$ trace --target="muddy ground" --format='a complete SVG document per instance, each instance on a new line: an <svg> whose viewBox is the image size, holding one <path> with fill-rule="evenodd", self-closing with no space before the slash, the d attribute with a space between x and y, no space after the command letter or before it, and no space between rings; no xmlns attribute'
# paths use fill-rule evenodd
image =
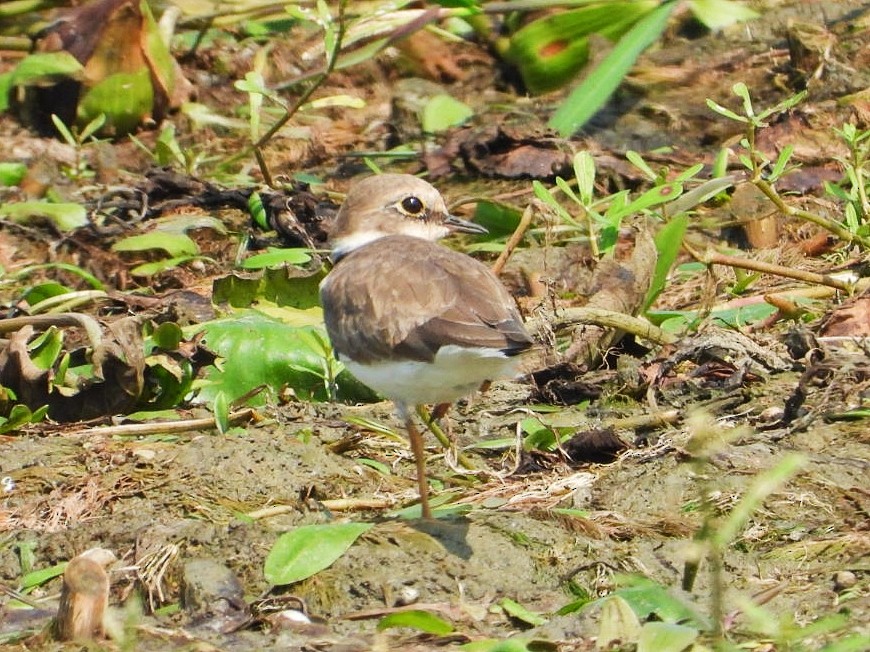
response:
<svg viewBox="0 0 870 652"><path fill-rule="evenodd" d="M476 470L461 472L430 439L429 474L437 494L450 491L461 512L428 522L393 514L416 500L412 458L405 440L347 424L346 416L367 417L401 432L389 403L358 406L288 402L257 409L255 416L221 436L212 430L140 437L104 435L77 425L32 428L0 437L0 563L0 584L17 589L26 568L48 568L93 547L109 548L119 559L111 568L114 630L122 639L100 643L95 649L302 650L451 649L479 638L537 640L538 649L593 650L601 625L599 604L561 616L555 612L571 602L608 595L628 572L652 579L707 618L713 612L710 562L703 560L691 591L681 589L707 496L717 514L726 514L761 476L795 451L804 457L801 470L764 500L721 554L726 635L750 649L821 649L826 643L869 634L870 432L865 421L829 418L866 401L867 353L824 339L828 372L805 378L806 360L792 358L779 343L787 324L750 335L782 360L781 371L756 365L734 387L711 374L677 369L648 395L614 372L586 377L601 390L589 404L562 406L558 424L571 435L610 426L628 448L606 463L572 462L557 454L514 454L513 448L485 451L473 446L483 439L511 438L541 399L530 378L501 383L450 413L454 433ZM836 99L869 88L870 15L866 3L767 2L763 19L710 36L671 30L661 47L645 56L628 87L574 146L588 145L616 177L622 152L677 145L674 161L707 161L738 132L734 124L712 117L702 98L729 103L731 84L744 80L763 103L790 92L789 59L784 36L789 20L827 21L837 38L800 116L801 125L780 124L776 137L795 139L815 171L830 163L830 128L851 117L866 121L865 104L838 107ZM272 589L263 576L263 563L277 536L297 526L349 520L376 524L327 570L292 586ZM30 593L42 610L11 609L10 597L0 597L0 641L3 649L64 649L44 634L61 581L56 578ZM376 630L380 617L410 605L453 622L455 632L440 636L404 629ZM709 292L709 283L697 278L669 286L660 307L685 308ZM24 230L2 229L4 257L40 256L41 240ZM785 427L776 421L799 386L808 389L803 418ZM482 95L472 82L485 78L485 55L478 55L467 79L450 87L459 97ZM389 119L392 85L368 86L369 111ZM635 358L645 369L677 356L675 349L654 347ZM331 141L317 167L327 175L347 160L328 148L353 147ZM718 443L705 463L692 453L705 427ZM311 621L306 625L279 623L273 615L286 607L306 612ZM21 148L37 146L5 115L2 130ZM542 616L542 622L528 623L503 607L505 597ZM375 66L341 74L337 83L353 89L356 74L385 81ZM839 615L843 620L828 632L802 633L796 628ZM499 192L528 192L529 181L493 181ZM286 148L275 146L266 153L277 165L294 165ZM763 627L748 615L747 599L770 613ZM449 197L465 191L448 177L437 183ZM706 427L687 418L701 405L711 417ZM785 244L767 253L780 261L794 256ZM221 95L216 84L202 91L201 102ZM557 98L533 101L534 111L545 111ZM194 81L207 74L193 62L187 72ZM390 468L387 476L364 461L375 460ZM202 408L191 407L185 416L208 416ZM631 418L648 419L641 427L625 426ZM784 242L800 230L786 224ZM200 609L190 607L190 590L198 597ZM822 317L803 326L818 332ZM187 607L173 609L187 590ZM648 417L667 412L661 426ZM133 146L120 155L135 160Z"/></svg>

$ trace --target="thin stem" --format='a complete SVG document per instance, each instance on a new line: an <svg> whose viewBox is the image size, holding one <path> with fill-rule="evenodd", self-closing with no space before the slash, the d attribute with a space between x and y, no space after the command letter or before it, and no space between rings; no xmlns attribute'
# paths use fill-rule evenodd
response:
<svg viewBox="0 0 870 652"><path fill-rule="evenodd" d="M841 239L847 242L858 244L863 248L870 248L870 242L867 238L853 233L841 225L809 211L795 208L786 203L771 184L762 178L756 178L751 181L784 215L798 218L815 224L829 231Z"/></svg>
<svg viewBox="0 0 870 652"><path fill-rule="evenodd" d="M730 256L715 252L708 252L698 260L707 265L713 265L717 264L789 278L811 284L824 285L848 292L854 288L852 284L830 276L783 266L776 264Z"/></svg>
<svg viewBox="0 0 870 652"><path fill-rule="evenodd" d="M296 100L291 108L285 110L284 115L279 118L259 139L237 157L233 157L231 160L241 157L253 152L264 178L265 182L272 188L272 177L262 152L262 148L290 120L311 97L316 90L323 84L335 68L337 62L345 32L344 12L347 0L343 0L338 6L337 28L334 48L330 51L326 67Z"/></svg>

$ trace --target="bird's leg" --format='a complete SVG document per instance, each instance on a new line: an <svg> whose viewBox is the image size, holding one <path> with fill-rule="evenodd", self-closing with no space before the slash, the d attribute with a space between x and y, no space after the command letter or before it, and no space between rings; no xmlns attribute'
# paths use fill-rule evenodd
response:
<svg viewBox="0 0 870 652"><path fill-rule="evenodd" d="M405 424L409 437L416 464L418 487L420 498L422 517L427 519L432 518L431 509L429 503L429 497L428 484L426 474L426 465L425 454L422 436L413 421L411 414L408 411L405 416Z"/></svg>
<svg viewBox="0 0 870 652"><path fill-rule="evenodd" d="M446 435L436 421L444 416L449 409L451 405L450 403L437 404L431 414L423 404L416 407L417 413L445 450L455 449L451 423L448 419L448 432ZM456 460L463 469L470 470L474 470L475 466L467 456L462 452L457 450L456 456Z"/></svg>

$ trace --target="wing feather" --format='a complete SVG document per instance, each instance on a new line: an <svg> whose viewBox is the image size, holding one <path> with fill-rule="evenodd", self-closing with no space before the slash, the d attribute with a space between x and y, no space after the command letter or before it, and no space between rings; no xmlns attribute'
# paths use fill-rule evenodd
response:
<svg viewBox="0 0 870 652"><path fill-rule="evenodd" d="M408 358L423 361L432 361L441 346L482 347L499 350L510 356L531 347L532 341L510 294L486 266L467 256L422 239L404 236L388 236L351 253L340 261L322 284L321 297L327 329L335 350L360 362L382 359Z"/></svg>

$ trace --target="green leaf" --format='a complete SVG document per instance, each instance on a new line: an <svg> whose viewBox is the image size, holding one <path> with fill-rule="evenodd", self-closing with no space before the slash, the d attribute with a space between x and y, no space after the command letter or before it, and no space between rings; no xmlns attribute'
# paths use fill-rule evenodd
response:
<svg viewBox="0 0 870 652"><path fill-rule="evenodd" d="M640 633L640 623L635 609L624 599L620 595L612 594L603 599L589 604L602 604L599 620L599 628L597 640L598 645L608 648L613 641L619 641L626 644L635 642Z"/></svg>
<svg viewBox="0 0 870 652"><path fill-rule="evenodd" d="M177 323L171 322L162 322L154 331L150 336L156 346L165 351L174 351L178 349L179 345L183 338L183 332Z"/></svg>
<svg viewBox="0 0 870 652"><path fill-rule="evenodd" d="M756 18L760 15L741 3L730 0L689 0L688 5L696 18L710 30L717 31L736 23Z"/></svg>
<svg viewBox="0 0 870 652"><path fill-rule="evenodd" d="M632 2L612 2L556 12L528 23L512 35L504 58L517 67L529 92L537 94L558 88L572 79L587 63L589 52L589 35L595 33L611 40L619 39L640 19L648 12L655 8L657 3L644 0Z"/></svg>
<svg viewBox="0 0 870 652"><path fill-rule="evenodd" d="M650 622L644 624L641 628L637 646L637 652L683 652L697 639L700 633L698 629L672 623L658 622Z"/></svg>
<svg viewBox="0 0 870 652"><path fill-rule="evenodd" d="M592 202L594 192L595 172L595 163L592 154L586 150L576 153L573 162L575 177L578 183L578 191L581 202L584 206L589 206Z"/></svg>
<svg viewBox="0 0 870 652"><path fill-rule="evenodd" d="M53 325L27 345L32 360L37 367L44 370L51 369L57 360L59 355L62 350L64 337L63 332Z"/></svg>
<svg viewBox="0 0 870 652"><path fill-rule="evenodd" d="M650 180L654 182L658 179L658 176L652 169L639 153L633 150L628 150L626 153L626 158L646 176Z"/></svg>
<svg viewBox="0 0 870 652"><path fill-rule="evenodd" d="M382 631L390 628L403 627L415 629L432 635L443 636L455 631L453 625L447 621L429 612L421 610L408 610L392 613L382 618L377 625L377 630Z"/></svg>
<svg viewBox="0 0 870 652"><path fill-rule="evenodd" d="M21 183L27 172L27 165L23 163L13 162L0 162L0 186L15 186Z"/></svg>
<svg viewBox="0 0 870 652"><path fill-rule="evenodd" d="M241 266L246 269L261 269L265 267L272 267L284 265L303 265L311 260L310 250L303 248L290 248L286 249L274 248L269 248L267 252L254 255L244 260Z"/></svg>
<svg viewBox="0 0 870 652"><path fill-rule="evenodd" d="M77 123L82 126L87 124L104 113L106 130L117 135L124 134L134 131L146 116L150 116L154 106L154 94L150 69L144 65L140 70L130 73L117 73L110 75L85 92L79 102L77 109Z"/></svg>
<svg viewBox="0 0 870 652"><path fill-rule="evenodd" d="M672 201L681 195L683 190L683 185L677 182L654 187L647 191L615 213L608 212L608 217L612 218L620 218Z"/></svg>
<svg viewBox="0 0 870 652"><path fill-rule="evenodd" d="M217 429L220 434L225 434L229 429L229 405L225 393L221 392L218 392L213 403L213 411L215 419L215 424Z"/></svg>
<svg viewBox="0 0 870 652"><path fill-rule="evenodd" d="M199 253L199 249L195 242L188 236L182 233L169 233L162 231L154 231L150 233L130 236L119 241L112 246L112 250L122 252L139 252L151 250L161 250L173 257L194 256Z"/></svg>
<svg viewBox="0 0 870 652"><path fill-rule="evenodd" d="M33 413L25 404L14 404L11 409L8 417L0 417L0 434L13 432L28 424L40 421L46 415L44 410L37 417L37 413Z"/></svg>
<svg viewBox="0 0 870 652"><path fill-rule="evenodd" d="M183 264L201 258L197 256L180 256L142 264L135 267L130 270L130 275L138 277L147 277L162 273L175 268Z"/></svg>
<svg viewBox="0 0 870 652"><path fill-rule="evenodd" d="M484 640L473 641L460 646L459 649L465 652L531 652L532 648L525 641L513 639L504 640L496 639L486 639Z"/></svg>
<svg viewBox="0 0 870 652"><path fill-rule="evenodd" d="M631 606L632 611L639 619L644 620L654 613L661 620L665 622L690 624L704 629L706 625L702 618L688 606L678 599L674 597L663 587L657 583L644 577L623 575L618 577L619 582L622 586L612 593L611 596L618 596Z"/></svg>
<svg viewBox="0 0 870 652"><path fill-rule="evenodd" d="M658 255L653 276L642 307L642 313L646 312L664 288L671 269L679 254L688 224L688 217L687 213L682 213L669 221L655 236L655 244Z"/></svg>
<svg viewBox="0 0 870 652"><path fill-rule="evenodd" d="M40 201L27 201L18 203L0 205L0 217L6 217L17 223L30 223L35 219L42 218L50 220L59 231L66 232L88 225L87 212L83 206L73 203L52 203Z"/></svg>
<svg viewBox="0 0 870 652"><path fill-rule="evenodd" d="M208 368L206 374L207 384L200 389L199 400L210 404L222 390L231 402L261 386L271 387L276 394L283 387L290 387L302 398L321 401L330 399L330 369L337 376L333 379L339 399L373 400L375 395L356 380L335 361L325 342L325 334L322 327L290 325L260 312L245 311L231 317L204 323L199 327L205 332L204 343L224 359L222 366ZM268 397L260 393L247 402L255 406L264 404Z"/></svg>
<svg viewBox="0 0 870 652"><path fill-rule="evenodd" d="M668 19L679 3L675 2L667 2L652 10L642 18L622 37L614 48L605 58L570 95L554 114L549 122L549 126L555 129L564 137L570 136L583 126L606 102L622 81L642 52L662 34L667 24Z"/></svg>
<svg viewBox="0 0 870 652"><path fill-rule="evenodd" d="M70 293L73 290L56 282L52 281L51 282L41 283L30 288L25 291L22 297L31 307L47 299Z"/></svg>
<svg viewBox="0 0 870 652"><path fill-rule="evenodd" d="M512 206L488 200L477 201L473 221L487 229L488 233L483 238L490 240L511 235L517 228L522 217L522 212Z"/></svg>
<svg viewBox="0 0 870 652"><path fill-rule="evenodd" d="M715 112L731 120L743 123L748 123L750 119L745 116L742 116L727 108L719 104L711 99L707 98L706 103L708 107Z"/></svg>
<svg viewBox="0 0 870 652"><path fill-rule="evenodd" d="M27 590L41 585L54 578L63 574L67 566L68 562L62 562L53 566L46 568L32 571L26 574L21 580L20 584L21 590Z"/></svg>
<svg viewBox="0 0 870 652"><path fill-rule="evenodd" d="M447 94L440 94L433 97L424 105L421 117L421 125L424 133L435 134L465 123L475 113L469 106Z"/></svg>
<svg viewBox="0 0 870 652"><path fill-rule="evenodd" d="M12 73L11 86L24 86L37 84L63 77L75 79L80 79L84 69L81 63L71 54L65 51L49 52L43 52L30 54L20 61Z"/></svg>
<svg viewBox="0 0 870 652"><path fill-rule="evenodd" d="M302 526L280 536L266 558L264 569L264 574L267 581L275 585L291 584L305 579L329 567L346 552L359 536L371 529L374 524L362 523L331 523Z"/></svg>
<svg viewBox="0 0 870 652"><path fill-rule="evenodd" d="M254 222L263 230L267 230L271 229L268 218L268 215L259 193L255 191L249 196L247 204L249 212Z"/></svg>
<svg viewBox="0 0 870 652"><path fill-rule="evenodd" d="M504 598L497 603L510 617L515 618L531 626L540 626L547 623L547 619L539 614L529 610L510 598Z"/></svg>
<svg viewBox="0 0 870 652"><path fill-rule="evenodd" d="M731 544L752 514L770 494L777 490L800 470L807 462L806 456L800 453L789 453L774 467L755 477L748 489L713 534L714 538L721 548Z"/></svg>

